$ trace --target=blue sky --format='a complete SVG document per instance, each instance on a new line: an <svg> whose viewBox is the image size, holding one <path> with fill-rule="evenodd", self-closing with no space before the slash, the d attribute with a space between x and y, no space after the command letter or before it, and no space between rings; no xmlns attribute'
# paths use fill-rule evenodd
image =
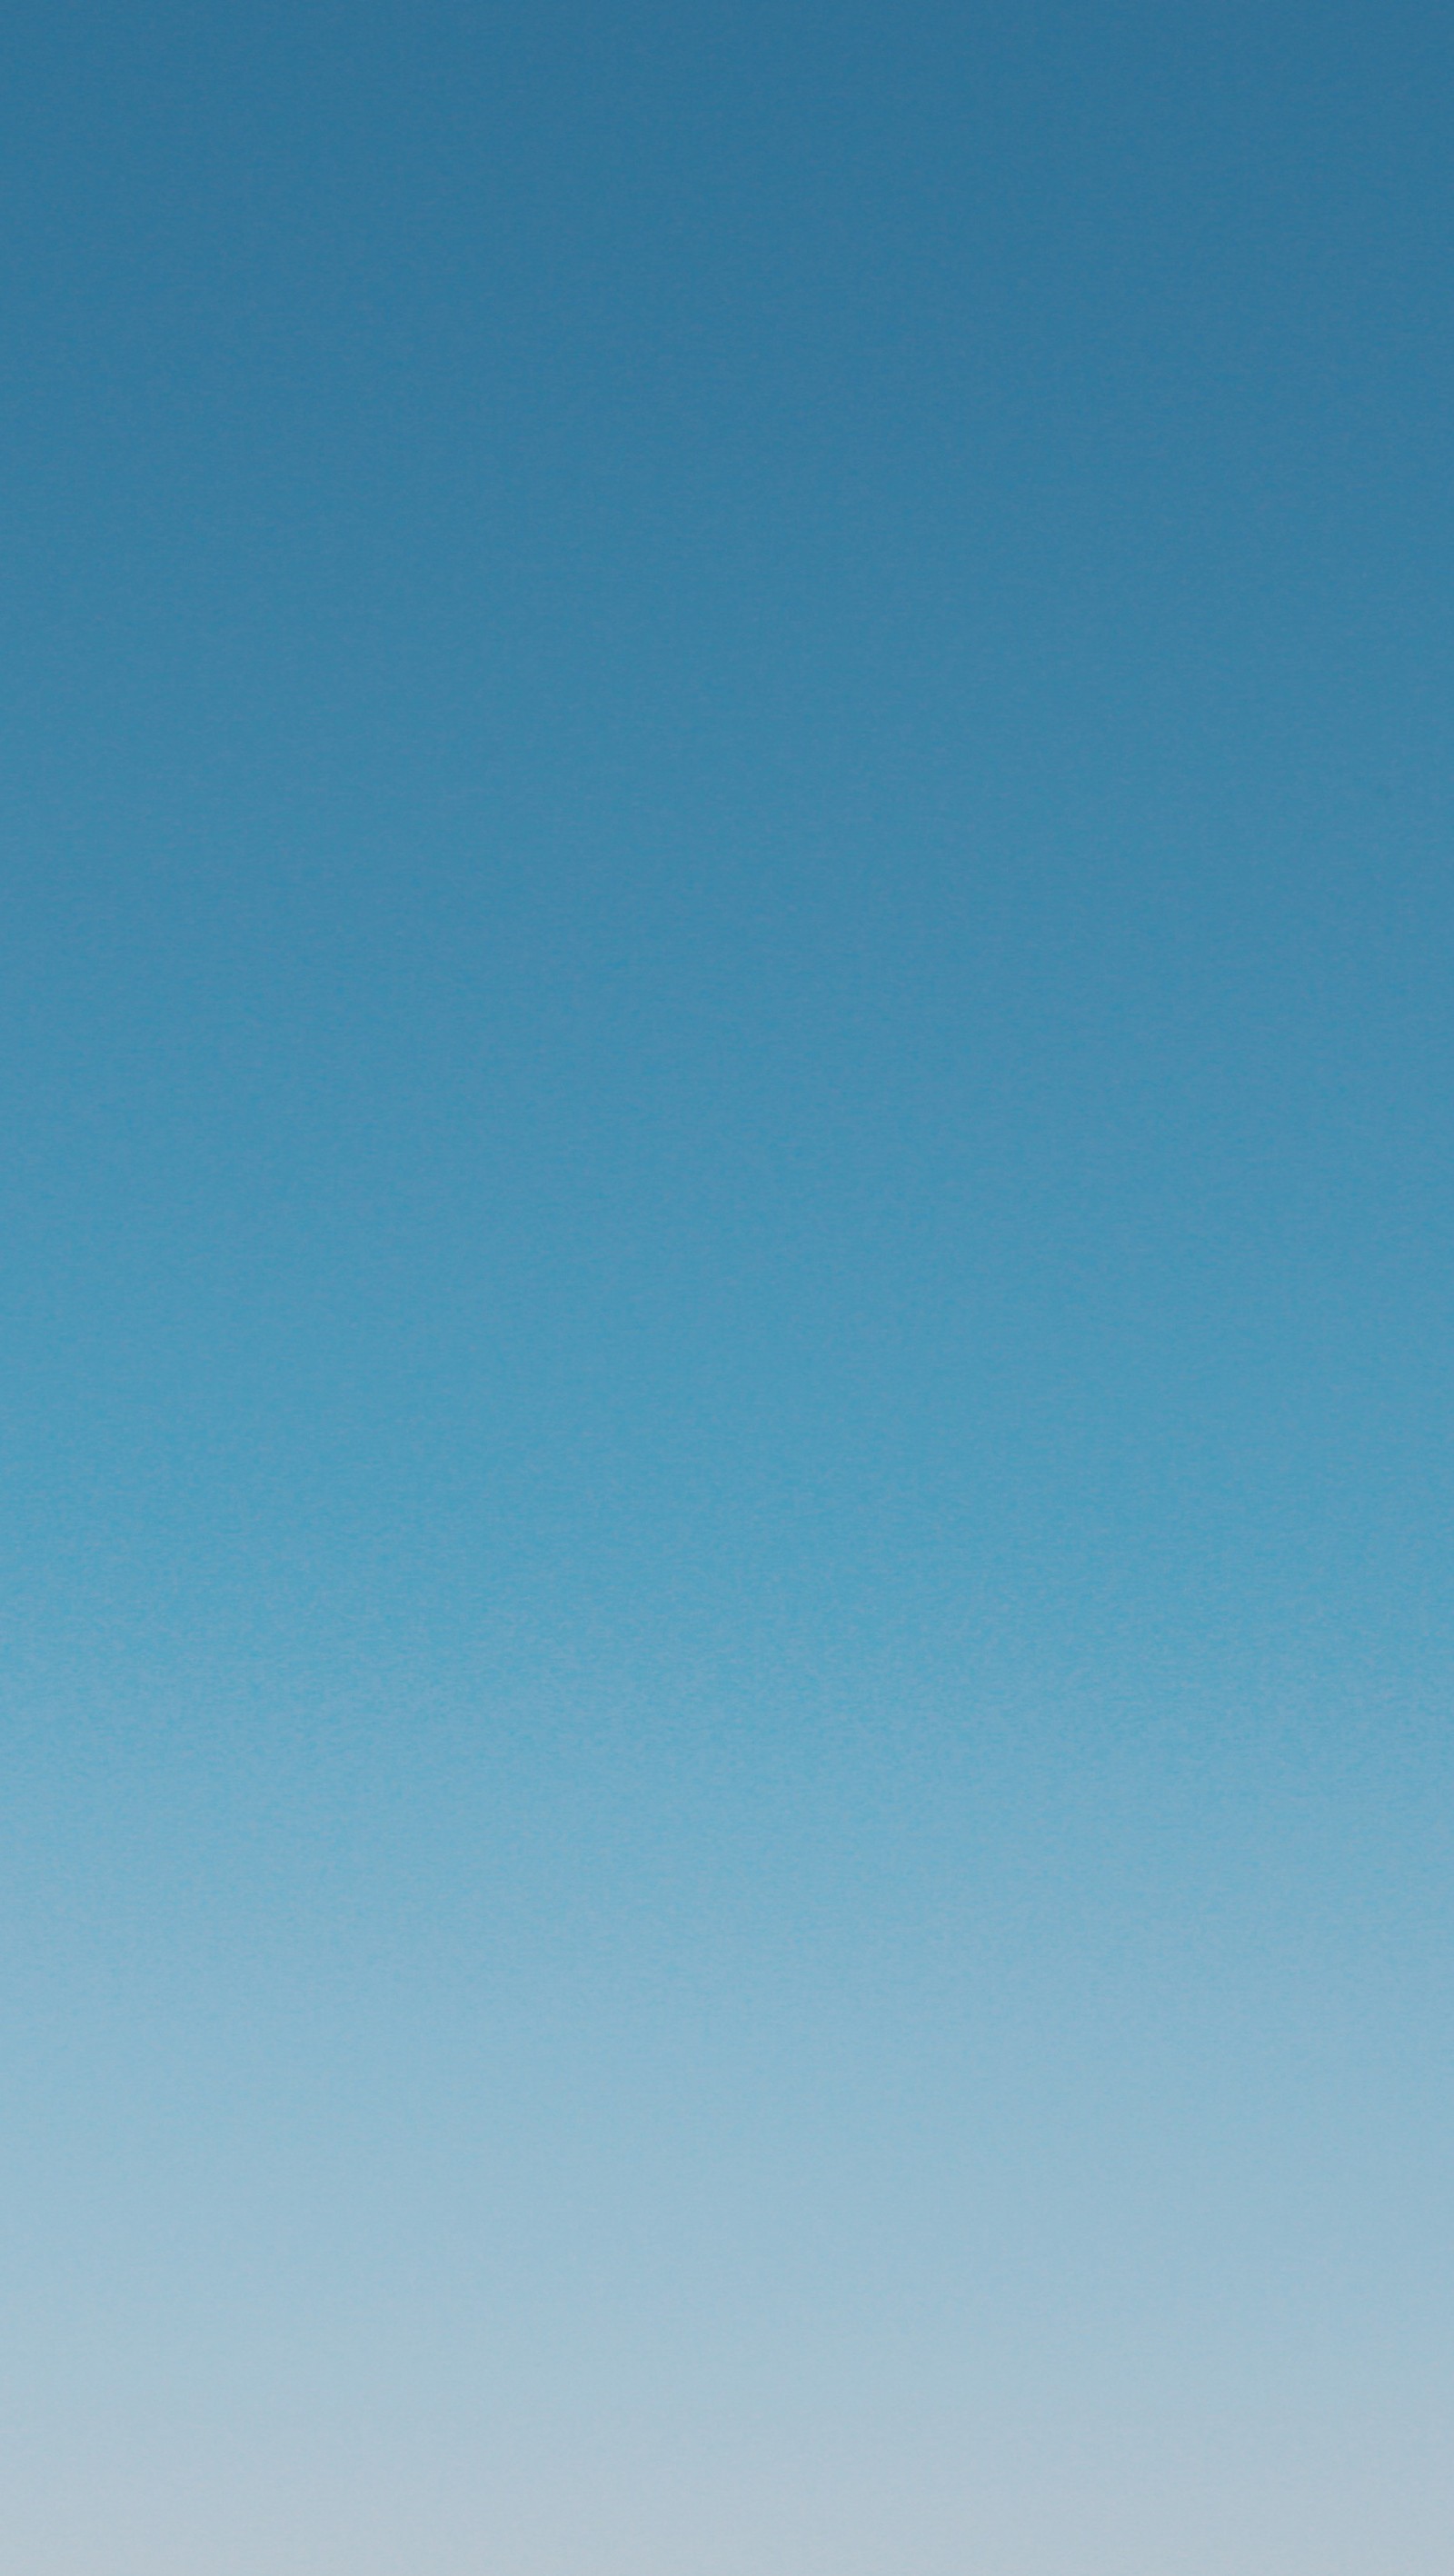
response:
<svg viewBox="0 0 1454 2576"><path fill-rule="evenodd" d="M14 12L0 58L6 569L3 1347L3 2363L12 2531L33 2576L1386 2576L1448 2569L1451 1362L1450 26L1428 6L1186 9L102 8Z"/></svg>

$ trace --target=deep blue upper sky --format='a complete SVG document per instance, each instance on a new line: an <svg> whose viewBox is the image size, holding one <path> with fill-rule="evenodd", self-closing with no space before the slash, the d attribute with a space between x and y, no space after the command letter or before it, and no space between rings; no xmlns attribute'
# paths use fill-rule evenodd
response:
<svg viewBox="0 0 1454 2576"><path fill-rule="evenodd" d="M19 2205L46 2197L27 2243L68 2243L84 2205L118 2354L136 2343L128 2253L190 2174L200 2210L334 2053L351 2066L361 2240L423 2210L415 2319L484 2226L403 2148L389 2185L366 2179L375 2104L422 2029L428 2089L488 1987L521 2195L548 2242L570 2206L590 2269L656 2137L652 2183L702 2311L733 2228L700 2179L702 2155L758 2176L763 2208L791 2170L859 2325L800 2321L802 2383L889 2295L867 2174L921 2205L894 2278L975 2280L972 2235L926 2181L964 2153L1044 2250L1105 2381L1095 2269L1056 2140L1089 2131L1145 2279L1185 2256L1209 2303L1187 2327L1105 2292L1153 2381L1167 2350L1217 2350L1210 2285L1245 2264L1246 2332L1227 2352L1346 2348L1424 2275L1376 2233L1419 2206L1449 2106L1426 2087L1445 1987L1451 1485L1451 23L1430 7L21 8L0 38L0 376L4 378L5 935L1 995L8 1925L17 1962ZM1289 2210L1383 2251L1284 2311L1266 2269ZM615 2566L599 2501L589 2541L481 2541L491 2571ZM620 2173L549 2087L530 2092L540 2028L622 2141ZM1003 2543L1017 2572L1090 2565L1075 2508L1034 2546L1008 2487ZM179 2537L136 2503L138 2565L232 2567L205 2516ZM909 2553L920 2568L1000 2565L952 2495ZM1116 2576L1164 2576L1185 2499L1141 2535L1106 2506ZM649 2313L674 2388L673 2294L596 2285L602 2334ZM927 2013L904 2135L882 2131L875 2070ZM1271 2520L1185 2564L1303 2575ZM818 2569L765 2504L731 2575ZM970 2327L952 2300L917 2342L935 2390L957 2387ZM321 2147L276 2145L279 2207L329 2206ZM699 2048L692 2151L662 2144L673 2050ZM152 2145L115 2204L96 2198L122 2100ZM845 2094L793 2092L804 2030L834 2031ZM1212 2215L1178 2234L1188 2142L1212 2124ZM976 2129L955 2015L1000 2034ZM454 2566L402 2504L388 2576ZM635 2576L690 2563L680 2539L620 2541ZM182 2267L202 2307L230 2314L216 2247ZM238 2566L293 2567L259 2503ZM1245 2240L1242 2183L1265 2155L1284 2177ZM62 2535L45 2573L132 2566ZM824 2542L835 2576L881 2569L871 2540Z"/></svg>

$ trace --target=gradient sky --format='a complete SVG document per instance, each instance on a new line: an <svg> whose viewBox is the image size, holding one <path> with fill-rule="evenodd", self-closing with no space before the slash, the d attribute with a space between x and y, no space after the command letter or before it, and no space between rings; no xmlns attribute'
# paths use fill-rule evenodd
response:
<svg viewBox="0 0 1454 2576"><path fill-rule="evenodd" d="M0 2195L6 2567L39 2576L1442 2576L1454 2560L1451 1938L1454 518L1454 24L1434 6L767 6L28 0L0 37L5 638L3 1723Z"/></svg>

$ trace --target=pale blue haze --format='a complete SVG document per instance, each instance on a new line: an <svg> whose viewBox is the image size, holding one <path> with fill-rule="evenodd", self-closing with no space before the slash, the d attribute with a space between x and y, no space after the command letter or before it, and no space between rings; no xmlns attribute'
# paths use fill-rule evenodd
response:
<svg viewBox="0 0 1454 2576"><path fill-rule="evenodd" d="M0 2210L6 2566L23 2576L1440 2576L1454 2563L1451 1972L1454 540L1454 28L1432 5L1061 8L23 5L0 38L5 744Z"/></svg>

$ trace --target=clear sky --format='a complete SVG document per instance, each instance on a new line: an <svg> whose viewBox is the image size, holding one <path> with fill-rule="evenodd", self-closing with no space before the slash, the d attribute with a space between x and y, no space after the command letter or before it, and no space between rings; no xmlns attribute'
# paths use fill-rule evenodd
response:
<svg viewBox="0 0 1454 2576"><path fill-rule="evenodd" d="M31 2576L1441 2576L1453 2558L1452 1614L1454 21L1432 5L903 5L21 0L0 38L4 580L3 1808L0 2201L7 2566Z"/></svg>

